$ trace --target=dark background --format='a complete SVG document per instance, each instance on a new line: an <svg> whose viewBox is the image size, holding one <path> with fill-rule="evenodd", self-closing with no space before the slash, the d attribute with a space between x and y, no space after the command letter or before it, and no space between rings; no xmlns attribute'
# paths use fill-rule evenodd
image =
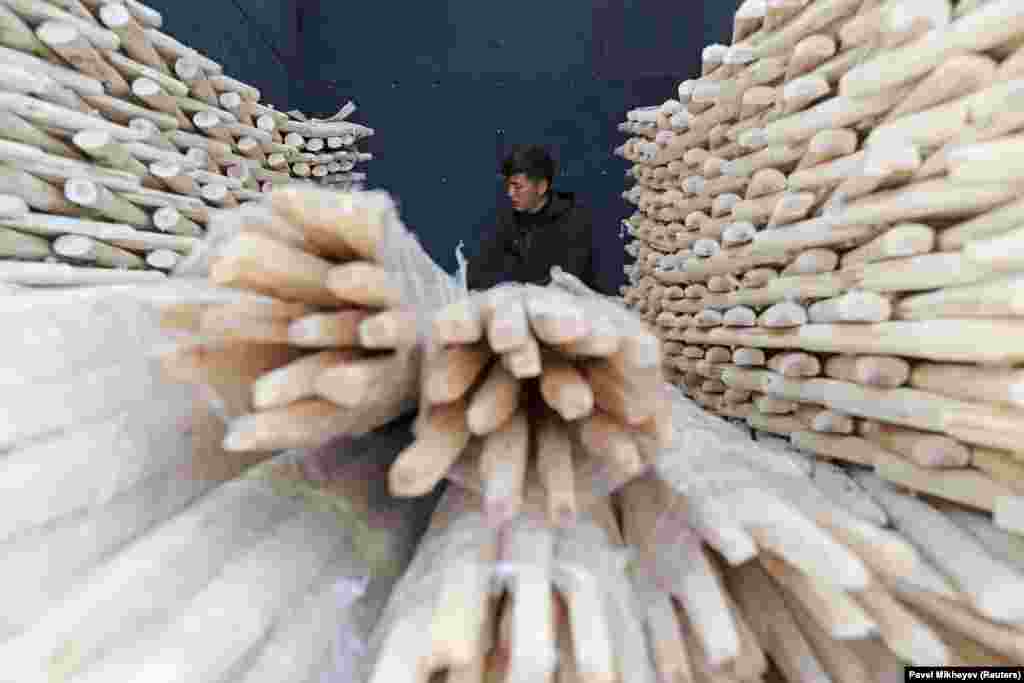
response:
<svg viewBox="0 0 1024 683"><path fill-rule="evenodd" d="M516 143L539 143L551 146L562 168L555 187L581 194L594 213L601 283L609 289L622 283L623 248L618 221L632 212L623 200L625 162L611 154L624 138L615 129L629 108L660 103L673 96L677 83L698 73L701 48L712 42L728 42L737 1L727 0L690 1L624 0L457 0L416 2L409 0L147 0L164 14L164 30L223 64L225 72L261 89L264 102L321 116L332 114L350 98L360 107L352 120L374 127L378 133L363 146L377 157L368 166L369 186L387 189L399 199L404 219L436 261L451 272L455 267L454 248L462 239L471 258L483 232L492 230L495 209L503 199L496 166L506 150Z"/></svg>

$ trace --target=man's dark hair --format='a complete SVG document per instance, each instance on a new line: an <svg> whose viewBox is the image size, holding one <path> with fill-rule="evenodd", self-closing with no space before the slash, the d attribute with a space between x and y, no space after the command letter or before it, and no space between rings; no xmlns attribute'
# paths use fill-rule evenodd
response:
<svg viewBox="0 0 1024 683"><path fill-rule="evenodd" d="M501 167L501 173L506 179L518 174L524 174L532 181L547 180L550 187L552 183L556 169L554 160L545 148L535 145L516 147L504 160Z"/></svg>

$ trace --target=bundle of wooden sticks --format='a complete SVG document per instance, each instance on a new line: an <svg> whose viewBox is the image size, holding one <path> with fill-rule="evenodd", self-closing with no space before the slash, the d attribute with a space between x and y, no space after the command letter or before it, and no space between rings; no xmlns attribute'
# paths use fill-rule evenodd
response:
<svg viewBox="0 0 1024 683"><path fill-rule="evenodd" d="M656 337L632 314L619 305L595 296L578 296L560 288L510 285L471 295L446 307L435 316L425 357L420 394L421 413L414 444L402 454L391 471L391 490L398 495L420 495L432 489L464 453L462 483L481 487L487 513L497 522L515 517L529 491L539 484L552 520L571 521L577 510L577 489L601 486L607 494L645 469L672 431L663 408L660 346Z"/></svg>
<svg viewBox="0 0 1024 683"><path fill-rule="evenodd" d="M985 557L1013 558L1011 576L1021 577L1019 534L1024 534L1024 461L1020 458L1019 333L1019 168L1013 157L1024 122L1017 105L1024 66L1024 9L1015 1L949 3L945 0L748 0L737 10L732 45L712 45L703 51L703 72L662 105L634 110L620 129L633 137L616 152L635 163L628 173L637 183L623 195L639 209L626 223L632 237L624 299L661 332L668 374L692 399L714 413L742 422L772 445L875 471L857 476L895 527L931 558L966 554L987 542ZM1017 662L1020 657L1000 648L1020 622L973 602L954 597L969 586L1005 585L976 569L942 567L944 590L896 590L901 600L992 652ZM908 502L892 485L928 494L934 498Z"/></svg>
<svg viewBox="0 0 1024 683"><path fill-rule="evenodd" d="M183 302L162 309L164 327L184 333L187 341L163 359L170 376L209 388L229 423L224 446L230 451L260 451L315 446L338 434L368 432L413 409L419 389L421 320L457 297L455 282L429 259L399 220L391 200L383 193L349 193L298 187L272 191L268 200L222 214L206 251L195 255L208 283L248 294L227 303Z"/></svg>
<svg viewBox="0 0 1024 683"><path fill-rule="evenodd" d="M499 533L484 519L482 501L464 489L448 489L407 573L394 591L370 650L374 682L439 680L448 682L511 681L616 681L620 670L624 681L654 681L642 626L633 604L631 582L625 566L621 533L607 499L590 509L571 529L558 529L544 522L542 511L532 510ZM491 586L497 568L502 587L495 593Z"/></svg>
<svg viewBox="0 0 1024 683"><path fill-rule="evenodd" d="M807 671L824 671L836 681L890 680L902 676L899 664L1004 664L1024 661L1019 631L1024 620L1024 556L1020 539L997 527L983 515L907 497L872 472L849 473L790 449L785 442L751 442L744 432L703 412L681 398L676 402L676 423L686 430L655 468L661 481L643 485L661 490L661 520L640 525L648 531L646 565L692 615L724 614L720 601L701 604L700 565L676 558L674 537L699 546L702 540L731 568L726 570L727 585L742 607L765 651L788 680L814 680ZM726 623L700 619L693 623L705 644L720 646L739 641L714 625ZM659 500L654 493L635 496L630 506L643 510L644 501ZM648 502L647 519L657 519L658 505ZM891 677L881 677L875 667L885 662ZM800 671L795 665L802 659L811 668Z"/></svg>
<svg viewBox="0 0 1024 683"><path fill-rule="evenodd" d="M654 681L835 681L863 683L902 680L904 665L1010 665L1024 661L1019 622L1023 582L1018 572L1024 559L1012 538L975 513L939 509L905 498L871 475L856 482L840 469L819 465L797 453L755 446L733 427L694 412L694 407L677 397L673 402L692 437L663 453L654 473L629 483L611 499L592 505L571 529L546 523L540 505L527 504L522 515L498 533L486 518L483 500L464 489L449 489L410 568L392 596L371 648L374 681ZM958 544L957 553L946 555L950 543Z"/></svg>
<svg viewBox="0 0 1024 683"><path fill-rule="evenodd" d="M0 472L5 485L18 481L18 497L10 502L0 534L0 565L11 582L0 627L0 649L6 663L0 679L13 682L132 679L206 683L219 680L251 683L287 680L316 681L328 676L346 680L362 664L356 648L369 637L373 616L383 610L388 590L407 564L429 506L420 501L395 501L384 495L386 466L408 434L374 434L346 447L343 458L333 459L326 477L309 477L307 465L316 454L291 451L240 476L220 470L228 480L182 476L192 461L224 455L206 429L181 427L194 400L180 386L149 387L146 401L124 396L131 407L103 420L42 437L12 449ZM133 372L128 363L118 369Z"/></svg>
<svg viewBox="0 0 1024 683"><path fill-rule="evenodd" d="M373 157L355 147L374 130L345 120L356 110L351 102L327 120L309 119L297 111L287 114L260 103L261 91L224 74L221 65L162 32L163 16L141 3L103 0L13 0L0 6L0 282L28 285L74 285L160 280L178 264L203 235L213 212L257 199L274 187L296 182L314 182L347 188L366 179L354 166Z"/></svg>

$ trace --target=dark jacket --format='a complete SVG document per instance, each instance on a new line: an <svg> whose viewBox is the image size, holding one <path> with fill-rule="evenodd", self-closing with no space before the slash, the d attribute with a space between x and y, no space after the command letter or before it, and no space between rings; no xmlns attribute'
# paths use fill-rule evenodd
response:
<svg viewBox="0 0 1024 683"><path fill-rule="evenodd" d="M597 286L592 244L592 219L589 211L578 203L573 193L554 192L545 207L535 214L518 212L508 207L499 213L497 231L490 239L483 243L477 255L468 261L468 285L470 289L486 289L503 282L546 284L550 281L550 269L556 265L576 276L593 289L601 291Z"/></svg>

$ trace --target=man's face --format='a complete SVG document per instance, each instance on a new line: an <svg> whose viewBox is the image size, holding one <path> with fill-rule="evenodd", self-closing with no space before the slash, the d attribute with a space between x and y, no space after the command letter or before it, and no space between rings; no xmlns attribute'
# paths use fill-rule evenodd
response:
<svg viewBox="0 0 1024 683"><path fill-rule="evenodd" d="M535 181L530 179L524 174L517 174L506 178L505 183L506 190L515 211L529 211L537 209L542 205L544 196L547 190L548 182L543 179Z"/></svg>

